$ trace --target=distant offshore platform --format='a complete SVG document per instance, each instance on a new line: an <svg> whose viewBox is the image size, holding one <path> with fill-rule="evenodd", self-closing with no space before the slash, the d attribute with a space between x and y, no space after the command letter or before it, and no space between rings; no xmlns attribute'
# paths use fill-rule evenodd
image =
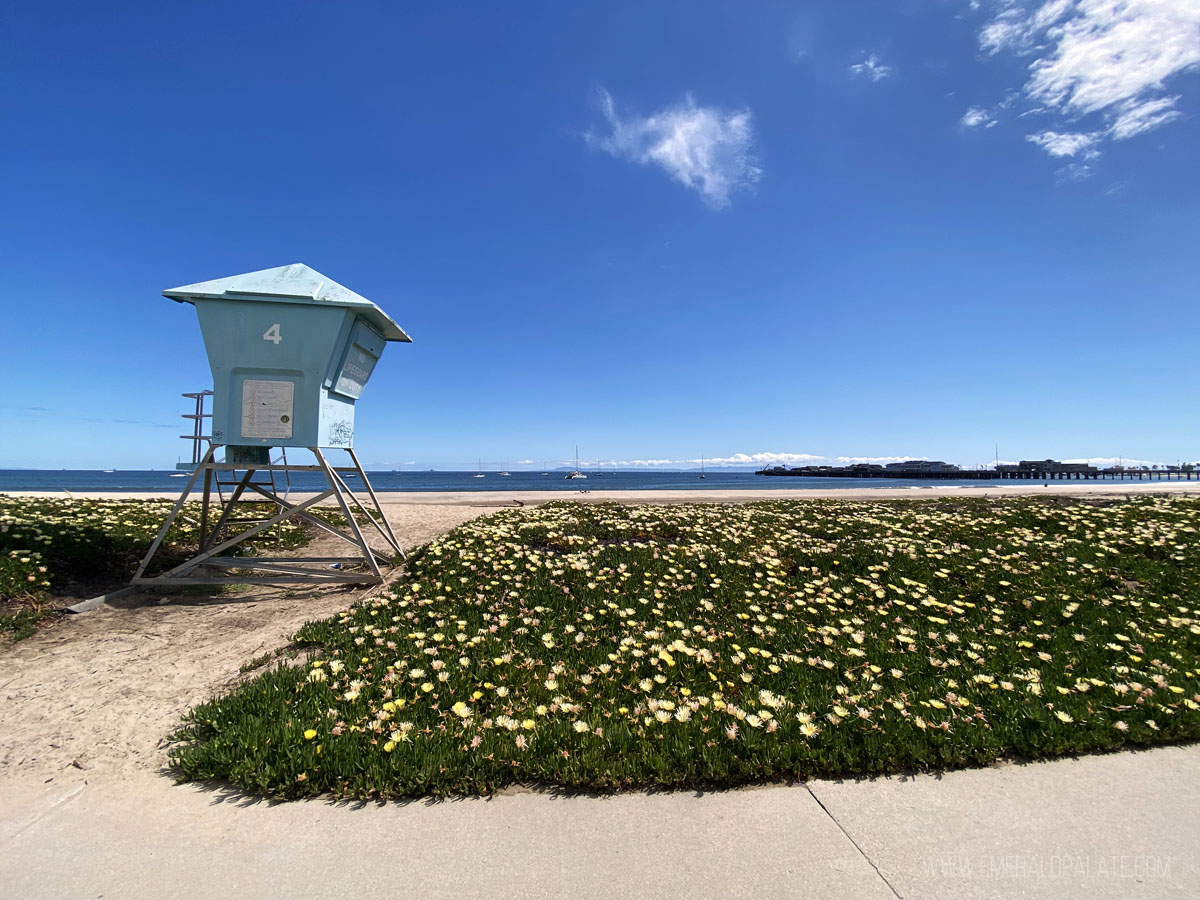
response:
<svg viewBox="0 0 1200 900"><path fill-rule="evenodd" d="M773 466L756 471L755 475L836 478L885 478L951 480L1140 480L1192 480L1194 474L1200 482L1200 466L1191 463L1173 466L1115 466L1099 468L1086 463L1068 463L1048 459L998 465L984 469L964 469L941 461L913 460L882 465L861 463L845 466L827 466L809 465L798 467Z"/></svg>

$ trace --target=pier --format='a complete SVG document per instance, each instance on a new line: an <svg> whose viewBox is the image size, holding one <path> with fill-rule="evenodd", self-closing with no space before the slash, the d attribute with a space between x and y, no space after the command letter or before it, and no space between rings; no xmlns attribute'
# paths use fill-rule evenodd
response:
<svg viewBox="0 0 1200 900"><path fill-rule="evenodd" d="M963 469L945 462L917 460L886 465L864 464L841 466L763 467L755 475L774 476L835 478L947 480L1013 480L1046 481L1056 480L1167 481L1200 480L1200 466L1191 463L1174 466L1115 466L1100 468L1084 463L1065 463L1048 459L1000 465L987 469Z"/></svg>

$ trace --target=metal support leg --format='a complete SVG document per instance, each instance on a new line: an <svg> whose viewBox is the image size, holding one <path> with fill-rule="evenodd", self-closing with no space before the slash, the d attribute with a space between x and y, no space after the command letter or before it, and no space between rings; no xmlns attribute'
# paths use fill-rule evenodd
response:
<svg viewBox="0 0 1200 900"><path fill-rule="evenodd" d="M382 579L382 575L374 554L362 533L338 485L343 483L338 475L330 466L319 448L310 448L326 475L346 519L359 544L373 574Z"/></svg>
<svg viewBox="0 0 1200 900"><path fill-rule="evenodd" d="M196 468L189 479L179 499L170 513L135 573L134 577L135 581L142 576L146 568L165 538L167 533L182 509L198 478L202 467L206 466L210 463L215 451L215 446L211 446L202 461L201 466Z"/></svg>
<svg viewBox="0 0 1200 900"><path fill-rule="evenodd" d="M199 547L202 551L207 548L209 541L208 529L212 479L212 470L206 466L204 470L204 482L201 515L199 530Z"/></svg>
<svg viewBox="0 0 1200 900"><path fill-rule="evenodd" d="M337 480L337 484L362 512L386 542L390 544L396 553L402 553L397 543L385 532L383 528L346 482L336 471L331 469L333 475Z"/></svg>
<svg viewBox="0 0 1200 900"><path fill-rule="evenodd" d="M387 518L368 478L353 448L347 448L347 452L352 460L361 480L367 489L368 494L378 513L380 519L387 532L385 536L403 560L406 556Z"/></svg>

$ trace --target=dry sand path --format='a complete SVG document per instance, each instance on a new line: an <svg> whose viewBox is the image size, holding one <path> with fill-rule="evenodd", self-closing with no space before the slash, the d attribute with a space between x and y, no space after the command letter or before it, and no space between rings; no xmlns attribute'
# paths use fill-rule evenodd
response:
<svg viewBox="0 0 1200 900"><path fill-rule="evenodd" d="M163 738L187 708L228 688L238 679L241 665L283 646L305 621L326 617L356 601L362 591L322 589L291 590L259 588L217 597L175 595L161 602L152 592L141 593L68 619L22 642L0 646L0 775L60 779L73 773L155 771L166 762ZM389 511L389 518L409 546L423 543L487 511L461 506L409 505Z"/></svg>
<svg viewBox="0 0 1200 900"><path fill-rule="evenodd" d="M0 897L348 897L384 891L401 896L745 897L1200 897L1200 746L905 779L786 786L708 794L636 794L604 799L515 791L489 801L368 805L310 802L275 805L195 786L176 786L160 772L167 759L163 739L189 706L233 685L246 661L284 645L299 625L354 603L355 592L257 590L219 598L135 598L76 617L0 653ZM385 495L388 514L407 544L419 543L515 498L508 493L453 496ZM524 502L574 498L636 502L745 501L749 492L539 494ZM1053 485L1046 493L1101 494L1096 485ZM814 496L813 492L768 490L761 497ZM1146 486L1127 485L1115 494L1146 493ZM934 488L921 496L963 495Z"/></svg>

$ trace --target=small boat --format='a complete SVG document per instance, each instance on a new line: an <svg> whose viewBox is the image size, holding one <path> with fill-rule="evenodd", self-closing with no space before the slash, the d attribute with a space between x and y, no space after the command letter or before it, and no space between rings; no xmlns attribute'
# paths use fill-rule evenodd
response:
<svg viewBox="0 0 1200 900"><path fill-rule="evenodd" d="M702 454L701 463L701 467L700 472L698 478L701 479L706 479L706 475L704 469L704 458Z"/></svg>
<svg viewBox="0 0 1200 900"><path fill-rule="evenodd" d="M505 470L498 473L501 476L510 476L511 472L507 471L508 467L508 463L506 460Z"/></svg>
<svg viewBox="0 0 1200 900"><path fill-rule="evenodd" d="M115 469L109 469L105 470L102 470L104 474L111 474L115 473Z"/></svg>
<svg viewBox="0 0 1200 900"><path fill-rule="evenodd" d="M575 462L575 468L564 477L567 479L585 479L589 477L580 470L578 452L578 447L576 447Z"/></svg>
<svg viewBox="0 0 1200 900"><path fill-rule="evenodd" d="M479 471L472 477L477 478L481 478L485 477L482 471L481 458L478 462Z"/></svg>

